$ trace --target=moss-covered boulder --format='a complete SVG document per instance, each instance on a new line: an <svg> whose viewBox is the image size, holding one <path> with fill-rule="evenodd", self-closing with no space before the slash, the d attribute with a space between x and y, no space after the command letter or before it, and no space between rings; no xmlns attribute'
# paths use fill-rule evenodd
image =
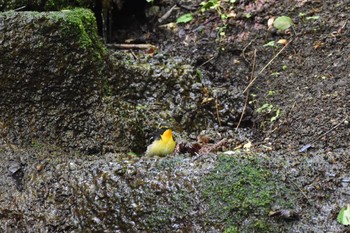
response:
<svg viewBox="0 0 350 233"><path fill-rule="evenodd" d="M82 9L64 11L47 13L29 12L17 12L9 11L0 14L1 42L0 51L2 55L0 65L1 69L0 82L0 109L1 135L12 143L33 143L38 141L75 146L79 146L87 138L97 139L96 129L99 124L95 109L100 106L104 83L107 72L104 49L96 33L96 25L94 16L91 11Z"/></svg>
<svg viewBox="0 0 350 233"><path fill-rule="evenodd" d="M195 157L185 156L158 158L147 158L128 157L112 153L101 156L68 155L56 149L48 155L46 150L38 148L22 151L7 150L1 147L0 156L10 158L0 163L0 186L0 232L37 232L43 229L48 232L185 232L261 232L272 232L285 229L285 224L279 223L268 217L268 213L275 204L280 208L287 207L285 202L294 199L298 192L290 187L283 186L280 178L265 168L267 161L258 155L237 152L234 156L209 154Z"/></svg>

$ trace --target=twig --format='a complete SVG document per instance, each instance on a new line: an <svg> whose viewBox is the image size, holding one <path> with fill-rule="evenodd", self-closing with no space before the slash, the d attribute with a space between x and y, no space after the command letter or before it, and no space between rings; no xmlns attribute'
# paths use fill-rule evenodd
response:
<svg viewBox="0 0 350 233"><path fill-rule="evenodd" d="M138 60L138 58L135 53L131 50L130 51L132 55L135 60Z"/></svg>
<svg viewBox="0 0 350 233"><path fill-rule="evenodd" d="M316 141L325 136L337 128L348 119L348 116L346 116L341 122L336 125L326 132L322 134L310 142L312 143L316 142Z"/></svg>
<svg viewBox="0 0 350 233"><path fill-rule="evenodd" d="M286 178L296 187L297 187L302 194L305 198L307 202L311 205L311 201L310 203L309 198L297 184L287 176Z"/></svg>
<svg viewBox="0 0 350 233"><path fill-rule="evenodd" d="M245 113L246 108L248 103L249 97L249 90L248 90L245 97L245 101L243 109L238 123L236 127L236 131L238 129L240 125L242 120ZM254 50L253 59L252 70L251 74L250 81L254 78L255 69L256 65L256 49Z"/></svg>
<svg viewBox="0 0 350 233"><path fill-rule="evenodd" d="M176 5L173 5L163 16L158 19L158 22L161 23L169 17L174 9L176 8Z"/></svg>
<svg viewBox="0 0 350 233"><path fill-rule="evenodd" d="M221 122L219 114L218 105L218 98L216 95L216 113L219 125L221 128Z"/></svg>
<svg viewBox="0 0 350 233"><path fill-rule="evenodd" d="M209 62L215 58L215 56L213 56L206 61L199 65L200 68L202 66Z"/></svg>
<svg viewBox="0 0 350 233"><path fill-rule="evenodd" d="M247 91L253 84L255 81L259 76L267 67L271 65L271 64L285 49L292 41L294 39L291 39L272 59L262 68L256 76L248 85L243 92L243 93Z"/></svg>
<svg viewBox="0 0 350 233"><path fill-rule="evenodd" d="M114 49L146 49L157 48L156 46L149 44L109 44L108 47L110 47Z"/></svg>
<svg viewBox="0 0 350 233"><path fill-rule="evenodd" d="M15 11L19 11L27 7L28 6L23 6L19 7L13 10Z"/></svg>
<svg viewBox="0 0 350 233"><path fill-rule="evenodd" d="M223 138L223 139L216 143L212 145L205 145L201 148L200 149L198 153L199 155L203 155L207 154L211 152L216 152L223 147L226 147L228 142L228 140L227 138Z"/></svg>
<svg viewBox="0 0 350 233"><path fill-rule="evenodd" d="M252 40L248 43L249 44L245 46L242 52L243 57L247 63L251 63L246 59L245 55L245 52L246 50L252 43L253 42L256 40L254 39Z"/></svg>

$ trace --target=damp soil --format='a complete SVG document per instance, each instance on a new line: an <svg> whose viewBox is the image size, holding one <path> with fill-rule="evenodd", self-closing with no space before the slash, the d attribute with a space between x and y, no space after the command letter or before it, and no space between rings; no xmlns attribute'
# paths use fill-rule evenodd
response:
<svg viewBox="0 0 350 233"><path fill-rule="evenodd" d="M298 232L335 232L350 231L336 221L337 214L350 200L350 153L349 146L350 126L349 122L350 96L350 48L349 1L272 1L238 1L232 5L226 2L217 7L207 8L198 1L181 1L177 4L171 1L161 6L158 16L163 16L172 6L176 6L168 18L161 22L156 22L147 33L140 31L138 38L147 38L147 42L151 43L159 48L159 52L190 59L192 65L198 69L208 80L209 85L227 88L238 88L245 100L245 105L254 111L245 112L243 123L238 121L231 128L245 128L253 134L249 138L252 142L251 150L263 152L267 155L270 162L269 168L273 173L282 175L284 183L297 190L300 195L294 201L292 210L299 217L291 221L289 231ZM287 30L280 31L268 26L268 21L277 16L289 16L293 21L293 26ZM194 16L190 22L176 25L172 24L180 15L190 13ZM224 106L225 102L218 98L216 104ZM115 38L116 42L124 42L124 38ZM141 52L137 56L148 56L147 52ZM267 45L271 41L275 42L273 46ZM274 211L281 211L277 205ZM221 19L224 14L228 19ZM221 123L218 117L217 126Z"/></svg>

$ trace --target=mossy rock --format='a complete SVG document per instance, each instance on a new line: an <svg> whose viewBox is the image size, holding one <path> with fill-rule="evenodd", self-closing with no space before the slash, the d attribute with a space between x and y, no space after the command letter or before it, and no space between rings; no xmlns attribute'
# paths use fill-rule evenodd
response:
<svg viewBox="0 0 350 233"><path fill-rule="evenodd" d="M289 189L281 184L279 178L265 167L266 161L257 155L251 155L248 153L237 153L233 156L223 155L219 156L216 166L204 179L202 183L202 194L209 206L209 210L207 217L210 222L214 218L219 224L224 226L225 232L229 233L238 232L274 232L271 220L267 217L272 205L277 203L288 208L292 203L288 203L281 197L276 197L276 189L284 193L290 193Z"/></svg>
<svg viewBox="0 0 350 233"><path fill-rule="evenodd" d="M99 120L94 114L95 109L100 106L108 73L107 65L105 60L106 52L100 39L97 34L97 28L94 15L90 10L78 8L70 10L55 12L20 12L8 11L0 14L0 25L2 38L4 42L0 49L1 54L3 54L0 64L1 68L0 91L0 109L2 113L0 120L3 125L1 129L3 135L11 143L19 144L45 141L46 143L63 144L78 147L83 147L83 140L89 140L97 146L95 139L100 136L96 135L96 124Z"/></svg>

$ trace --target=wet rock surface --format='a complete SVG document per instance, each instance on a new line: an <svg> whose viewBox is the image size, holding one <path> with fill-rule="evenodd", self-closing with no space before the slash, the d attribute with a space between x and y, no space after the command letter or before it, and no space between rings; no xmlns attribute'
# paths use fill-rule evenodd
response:
<svg viewBox="0 0 350 233"><path fill-rule="evenodd" d="M46 149L29 149L18 151L2 147L2 155L11 158L0 166L3 177L0 184L3 188L1 192L1 230L7 232L15 231L24 232L36 232L43 229L48 232L65 231L79 232L83 231L148 232L171 232L180 230L194 232L220 232L225 228L228 218L232 224L245 220L246 229L254 229L250 224L258 220L250 214L256 211L267 213L276 189L271 187L280 178L258 164L264 160L259 157L259 161L247 154L236 152L235 157L229 156L218 157L214 154L193 157L189 156L178 156L163 158L140 158L107 152L104 156L89 156L78 154L68 154L51 147L52 152L48 154ZM18 187L16 179L11 175L14 171L14 164L20 164L22 188ZM272 229L275 223L266 218L261 223L261 229ZM234 214L237 218L233 220L232 208L243 209ZM283 190L295 195L295 190L283 187ZM277 199L283 206L282 192ZM225 203L228 199L233 207L227 208ZM222 175L228 175L227 179L222 179ZM248 176L242 178L241 173ZM256 174L251 178L250 173ZM252 185L245 186L248 182ZM249 208L243 208L246 204Z"/></svg>
<svg viewBox="0 0 350 233"><path fill-rule="evenodd" d="M242 110L243 96L237 88L228 88L212 86L212 83L204 78L200 71L189 65L190 61L179 57L168 58L166 54L160 53L152 57L146 57L142 58L136 62L131 56L128 61L123 63L129 70L133 69L134 73L125 72L126 75L120 76L115 79L112 75L110 92L122 96L127 101L132 101L137 104L138 108L142 108L160 112L154 120L152 114L148 118L156 121L158 119L171 119L170 123L177 127L177 131L199 132L204 129L209 128L218 128L219 126L232 126L236 125ZM116 51L114 54L115 58L128 57L131 55ZM218 97L222 101L226 104L218 106L215 101ZM220 119L217 118L217 110L220 115Z"/></svg>
<svg viewBox="0 0 350 233"><path fill-rule="evenodd" d="M77 10L68 12L46 13L30 12L26 13L6 12L1 14L1 25L2 39L1 54L3 54L1 61L0 101L1 121L1 134L8 143L21 144L39 143L41 140L47 143L60 144L69 146L83 147L78 141L83 140L88 140L88 136L93 138L99 120L95 110L101 103L103 80L95 78L106 76L106 65L103 59L102 45L98 40L95 33L96 27L92 13L86 10ZM70 21L72 25L66 25L66 21ZM83 144L90 144L87 141Z"/></svg>

